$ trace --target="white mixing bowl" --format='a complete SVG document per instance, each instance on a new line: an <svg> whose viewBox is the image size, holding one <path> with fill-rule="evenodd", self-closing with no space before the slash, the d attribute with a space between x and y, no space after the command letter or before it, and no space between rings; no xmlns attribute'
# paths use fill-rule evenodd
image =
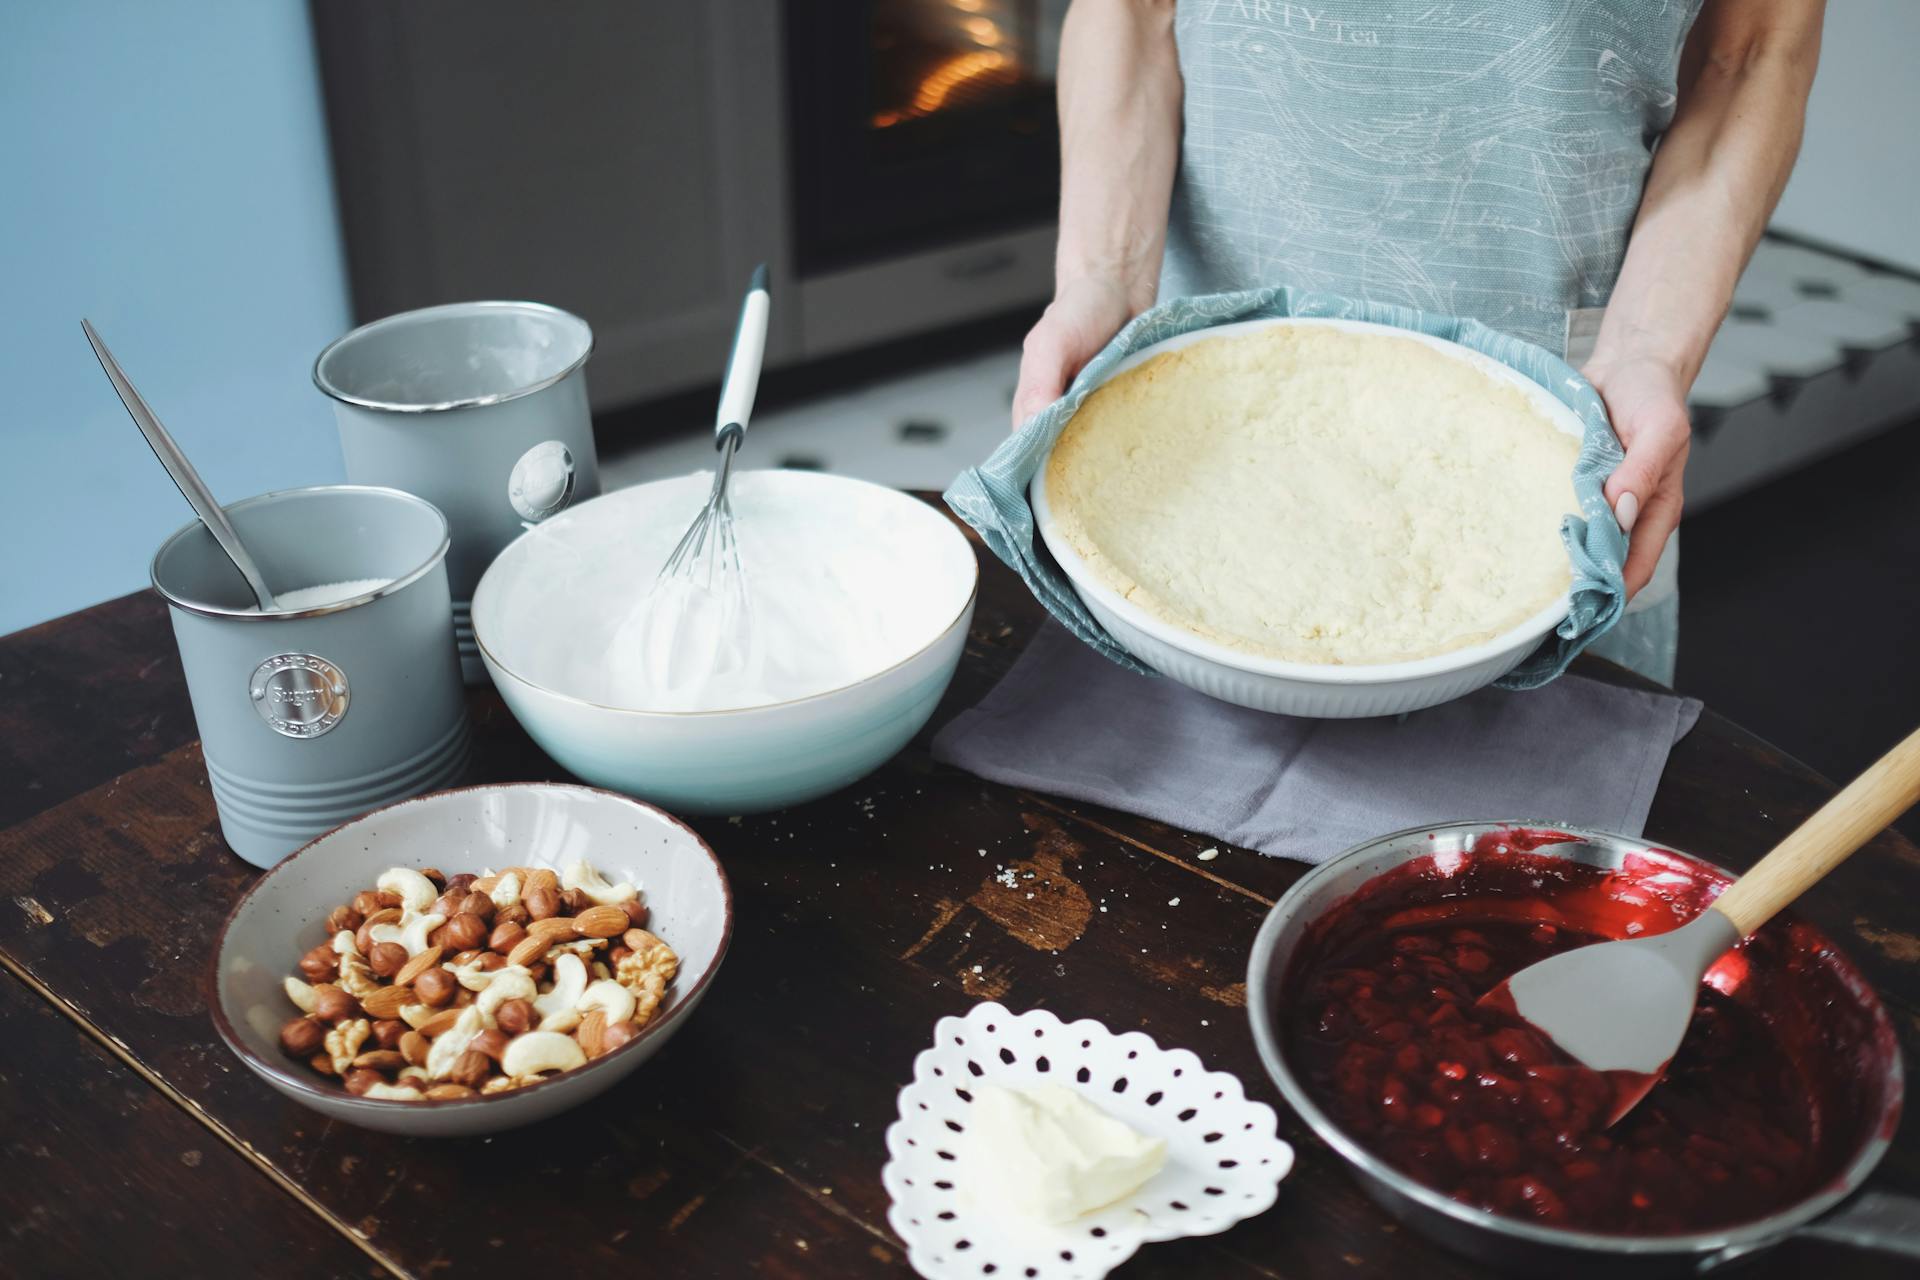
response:
<svg viewBox="0 0 1920 1280"><path fill-rule="evenodd" d="M1397 714L1446 702L1492 683L1519 664L1566 617L1570 598L1562 596L1519 625L1484 642L1431 657L1385 664L1313 664L1256 656L1210 640L1150 614L1104 583L1055 527L1045 488L1050 449L1030 483L1029 494L1039 534L1086 608L1131 655L1163 675L1215 698L1255 709L1314 718L1355 718ZM1199 342L1275 326L1318 326L1355 332L1388 334L1420 342L1517 390L1558 429L1581 439L1585 430L1578 416L1545 388L1492 358L1443 339L1379 324L1335 319L1289 317L1240 322L1184 334L1142 349L1114 368L1109 380L1161 354Z"/></svg>
<svg viewBox="0 0 1920 1280"><path fill-rule="evenodd" d="M973 611L978 572L973 549L945 514L901 492L843 477L797 470L736 472L731 500L744 532L760 512L803 513L810 533L837 547L836 562L867 600L881 602L884 636L871 648L873 667L824 692L731 711L653 711L606 704L594 686L619 621L653 577L674 537L704 499L710 479L693 475L636 486L583 503L523 535L499 554L474 591L473 616L477 645L497 688L522 726L559 763L587 782L630 793L679 812L737 814L793 805L850 784L893 756L924 725L955 671Z"/></svg>

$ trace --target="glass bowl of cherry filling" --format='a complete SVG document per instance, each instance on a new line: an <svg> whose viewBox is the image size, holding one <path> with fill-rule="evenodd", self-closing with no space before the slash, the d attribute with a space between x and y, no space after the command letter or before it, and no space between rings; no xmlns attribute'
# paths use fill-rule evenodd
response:
<svg viewBox="0 0 1920 1280"><path fill-rule="evenodd" d="M1719 959L1708 975L1681 1048L1658 1085L1617 1124L1608 1125L1615 1082L1578 1064L1520 1020L1478 1000L1519 969L1571 947L1674 929L1705 909L1733 875L1703 860L1606 833L1514 823L1465 823L1403 831L1366 843L1309 872L1276 904L1254 943L1247 1000L1259 1053L1286 1100L1323 1141L1350 1162L1366 1192L1408 1224L1456 1250L1510 1269L1699 1271L1801 1235L1905 1252L1920 1250L1920 1202L1860 1187L1885 1152L1900 1117L1903 1074L1892 1019L1857 970L1821 933L1788 911Z"/></svg>

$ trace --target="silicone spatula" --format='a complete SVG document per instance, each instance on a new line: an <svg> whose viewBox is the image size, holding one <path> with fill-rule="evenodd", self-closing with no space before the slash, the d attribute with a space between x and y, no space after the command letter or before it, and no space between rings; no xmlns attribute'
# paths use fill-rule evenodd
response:
<svg viewBox="0 0 1920 1280"><path fill-rule="evenodd" d="M1916 731L1876 762L1728 888L1701 914L1681 928L1649 937L1601 943L1566 951L1523 969L1483 997L1480 1003L1511 1009L1584 1066L1611 1076L1616 1090L1610 1124L1628 1112L1655 1086L1679 1047L1691 1019L1703 975L1724 952L1755 931L1920 799L1920 731Z"/></svg>

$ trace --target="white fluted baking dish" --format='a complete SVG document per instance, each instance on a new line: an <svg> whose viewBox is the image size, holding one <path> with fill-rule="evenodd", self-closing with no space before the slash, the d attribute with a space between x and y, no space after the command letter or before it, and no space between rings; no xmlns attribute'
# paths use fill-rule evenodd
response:
<svg viewBox="0 0 1920 1280"><path fill-rule="evenodd" d="M1167 677L1223 701L1265 711L1315 718L1356 718L1397 714L1446 702L1488 685L1518 665L1565 618L1570 602L1564 595L1519 625L1481 643L1427 658L1383 664L1312 664L1262 657L1235 650L1151 615L1102 582L1055 525L1045 492L1051 449L1028 486L1038 533L1090 613L1138 660ZM1183 334L1140 350L1113 369L1114 378L1157 356L1197 343L1278 326L1315 326L1395 336L1419 342L1517 390L1556 427L1579 440L1585 433L1579 417L1545 388L1493 358L1440 338L1385 325L1330 318L1282 317L1230 324Z"/></svg>

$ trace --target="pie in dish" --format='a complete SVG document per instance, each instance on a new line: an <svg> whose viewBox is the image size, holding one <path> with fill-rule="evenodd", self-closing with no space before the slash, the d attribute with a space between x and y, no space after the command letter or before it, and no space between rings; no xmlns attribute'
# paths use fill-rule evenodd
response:
<svg viewBox="0 0 1920 1280"><path fill-rule="evenodd" d="M1102 583L1163 622L1250 655L1314 664L1381 664L1433 656L1479 643L1520 625L1568 590L1572 571L1559 534L1563 516L1578 510L1570 476L1581 445L1511 386L1414 338L1314 325L1275 325L1239 335L1210 338L1157 356L1107 382L1085 401L1054 446L1044 479L1054 538L1064 537Z"/></svg>

